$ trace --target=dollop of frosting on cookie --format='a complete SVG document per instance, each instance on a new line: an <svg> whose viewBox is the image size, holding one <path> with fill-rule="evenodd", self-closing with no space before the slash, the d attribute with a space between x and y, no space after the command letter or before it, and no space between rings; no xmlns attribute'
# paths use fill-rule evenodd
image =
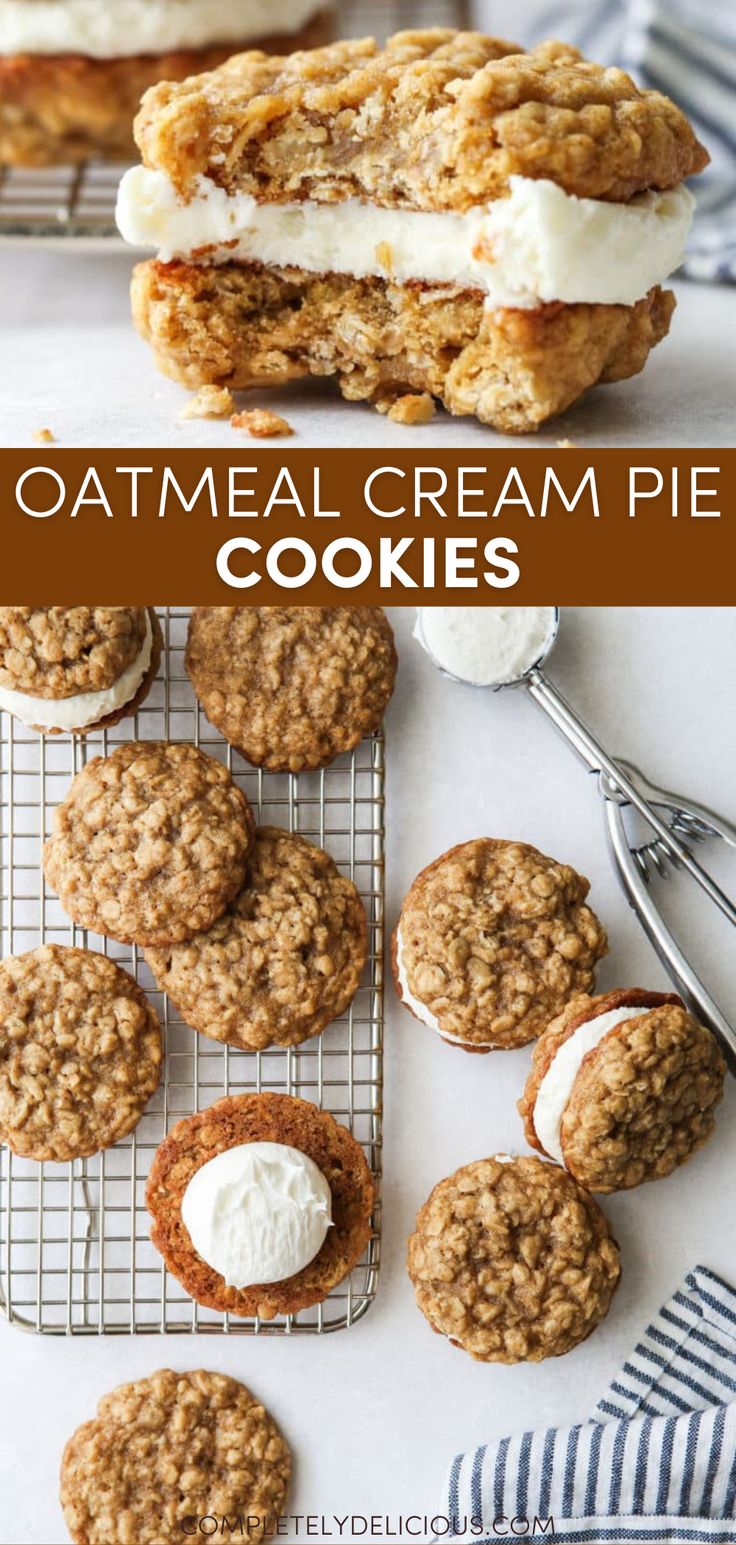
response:
<svg viewBox="0 0 736 1545"><path fill-rule="evenodd" d="M311 1157L288 1145L271 1142L252 1142L226 1149L200 1167L189 1182L182 1201L182 1217L197 1254L225 1280L226 1285L237 1289L283 1281L304 1269L319 1253L331 1225L332 1199L328 1182Z"/></svg>

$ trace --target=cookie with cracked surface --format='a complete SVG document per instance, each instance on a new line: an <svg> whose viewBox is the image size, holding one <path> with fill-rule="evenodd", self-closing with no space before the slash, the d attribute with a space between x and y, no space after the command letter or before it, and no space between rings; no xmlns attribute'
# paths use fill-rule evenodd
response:
<svg viewBox="0 0 736 1545"><path fill-rule="evenodd" d="M191 615L185 663L194 688L209 720L250 762L269 769L296 771L324 766L378 728L394 686L397 662L393 632L381 607L297 607L196 607Z"/></svg>
<svg viewBox="0 0 736 1545"><path fill-rule="evenodd" d="M507 1363L535 1362L568 1352L587 1337L606 1316L621 1273L620 1254L605 1217L595 1200L563 1169L536 1158L501 1155L473 1162L437 1184L420 1211L408 1247L408 1269L418 1305L433 1328L479 1361Z"/></svg>
<svg viewBox="0 0 736 1545"><path fill-rule="evenodd" d="M392 940L392 966L396 990L414 1017L466 1051L484 1052L523 1045L539 1036L553 1013L559 1013L569 1000L593 987L595 963L607 952L607 937L594 912L585 903L590 883L569 866L547 856L528 844L480 837L449 850L420 873L407 893Z"/></svg>
<svg viewBox="0 0 736 1545"><path fill-rule="evenodd" d="M46 944L24 955L6 958L0 965L0 1137L19 1157L60 1162L87 1157L109 1147L132 1131L159 1083L162 1067L162 1039L158 1019L144 992L120 965L95 952Z"/></svg>
<svg viewBox="0 0 736 1545"><path fill-rule="evenodd" d="M74 1545L178 1545L195 1520L210 1516L247 1518L253 1539L268 1539L275 1531L287 1495L291 1469L290 1451L272 1416L243 1384L227 1376L202 1370L180 1373L165 1369L114 1390L99 1402L96 1418L80 1426L65 1446L61 1467L61 1505Z"/></svg>
<svg viewBox="0 0 736 1545"><path fill-rule="evenodd" d="M55 734L69 732L81 735L108 728L136 712L146 698L157 674L164 640L154 607L1 607L0 612L0 706L40 733Z"/></svg>
<svg viewBox="0 0 736 1545"><path fill-rule="evenodd" d="M696 1022L678 996L632 988L574 1000L549 1025L534 1048L530 1073L519 1106L529 1144L559 1162L592 1192L609 1193L669 1175L707 1141L714 1129L716 1108L722 1096L726 1070L723 1057L712 1033Z"/></svg>
<svg viewBox="0 0 736 1545"><path fill-rule="evenodd" d="M243 888L226 913L207 932L172 948L145 951L159 989L166 992L187 1024L210 1037L247 1050L259 1050L271 1045L296 1045L316 1035L347 1009L357 991L367 954L367 926L364 908L354 884L340 873L330 855L298 835L265 826L257 830Z"/></svg>
<svg viewBox="0 0 736 1545"><path fill-rule="evenodd" d="M221 69L177 85L164 82L146 93L136 125L136 138L146 165L164 171L185 194L203 174L225 189L276 199L335 201L357 198L390 207L462 210L507 195L511 175L550 179L571 195L624 202L643 189L673 187L704 167L708 158L684 114L661 93L640 90L627 73L588 62L575 48L556 42L541 43L527 53L514 44L478 33L438 29L397 33L382 48L371 38L339 42L325 49L277 58L254 52L234 57Z"/></svg>
<svg viewBox="0 0 736 1545"><path fill-rule="evenodd" d="M549 303L532 309L487 308L483 291L436 284L398 284L382 278L362 278L248 264L150 261L135 268L132 289L133 316L140 335L152 346L159 369L191 390L215 384L246 390L267 385L279 387L312 375L332 377L346 400L369 402L381 410L389 396L427 392L453 416L475 416L483 423L508 434L532 432L598 385L623 381L643 371L651 351L667 336L676 301L671 291L656 287L634 305Z"/></svg>
<svg viewBox="0 0 736 1545"><path fill-rule="evenodd" d="M352 1271L369 1243L376 1188L362 1148L349 1131L311 1103L288 1095L265 1093L223 1098L209 1109L180 1121L156 1151L147 1186L146 1201L152 1219L151 1238L173 1276L203 1306L245 1317L258 1316L269 1321L279 1314L290 1314L319 1303ZM281 1143L303 1152L316 1164L329 1184L332 1200L332 1225L319 1252L304 1269L282 1281L239 1289L227 1286L223 1277L197 1254L182 1218L182 1200L195 1171L225 1150L249 1142Z"/></svg>
<svg viewBox="0 0 736 1545"><path fill-rule="evenodd" d="M179 942L207 929L224 912L242 886L255 827L250 805L224 766L194 747L163 742L135 742L118 747L109 757L96 757L76 775L62 804L55 810L52 833L44 847L44 873L70 917L80 926L125 942L154 947Z"/></svg>

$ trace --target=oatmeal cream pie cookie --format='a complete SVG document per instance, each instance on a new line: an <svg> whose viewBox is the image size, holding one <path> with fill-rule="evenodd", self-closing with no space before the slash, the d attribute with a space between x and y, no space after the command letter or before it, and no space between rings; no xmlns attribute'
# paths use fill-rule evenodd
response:
<svg viewBox="0 0 736 1545"><path fill-rule="evenodd" d="M246 1050L259 1050L272 1045L296 1045L317 1034L347 1009L357 991L367 955L367 925L364 909L354 883L340 873L331 856L299 835L268 827L258 828L243 887L229 909L209 930L182 944L146 951L146 959L161 990L166 992L187 1024L212 1038Z"/></svg>
<svg viewBox="0 0 736 1545"><path fill-rule="evenodd" d="M252 763L274 770L296 771L324 766L379 727L395 684L397 661L393 631L381 607L200 607L193 609L188 636L185 667L210 722Z"/></svg>
<svg viewBox="0 0 736 1545"><path fill-rule="evenodd" d="M0 0L0 165L33 166L81 162L92 156L128 161L134 154L133 123L143 92L162 80L177 81L221 65L235 50L245 47L314 47L330 38L329 0Z"/></svg>
<svg viewBox="0 0 736 1545"><path fill-rule="evenodd" d="M195 747L161 742L135 742L119 746L110 756L94 758L76 775L62 804L55 810L52 833L43 848L44 873L69 916L80 926L124 942L147 946L165 946L185 940L208 928L224 912L242 886L255 826L249 804L225 767Z"/></svg>
<svg viewBox="0 0 736 1545"><path fill-rule="evenodd" d="M361 1146L346 1128L308 1101L286 1095L265 1093L223 1098L209 1109L180 1121L156 1151L145 1196L152 1219L151 1238L170 1272L199 1304L219 1311L268 1320L318 1304L351 1272L369 1243L375 1186Z"/></svg>
<svg viewBox="0 0 736 1545"><path fill-rule="evenodd" d="M606 1316L621 1275L620 1254L605 1217L594 1199L563 1169L533 1157L498 1155L469 1164L438 1183L419 1212L408 1247L408 1269L418 1305L434 1330L479 1361L511 1364L562 1355L584 1340Z"/></svg>
<svg viewBox="0 0 736 1545"><path fill-rule="evenodd" d="M523 843L480 837L448 851L418 875L406 896L392 941L392 966L397 993L416 1018L468 1052L484 1052L521 1046L534 1039L571 998L593 987L595 963L607 952L607 936L593 911L584 903L590 884L574 870Z"/></svg>
<svg viewBox="0 0 736 1545"><path fill-rule="evenodd" d="M135 713L147 696L157 673L163 645L162 631L154 609L138 607L14 607L0 607L0 707L29 727L48 734L70 733L85 734L112 726Z"/></svg>
<svg viewBox="0 0 736 1545"><path fill-rule="evenodd" d="M695 1021L677 995L629 988L599 996L575 998L547 1027L534 1049L530 1074L519 1106L529 1144L561 1164L590 1191L605 1193L629 1188L670 1174L708 1140L714 1128L715 1110L723 1094L725 1063L713 1034Z"/></svg>
<svg viewBox="0 0 736 1545"><path fill-rule="evenodd" d="M273 1418L245 1386L232 1378L203 1370L181 1373L163 1369L146 1378L118 1387L99 1402L96 1417L79 1427L65 1446L61 1467L61 1505L74 1545L179 1545L200 1519L247 1519L249 1539L264 1540L274 1534L287 1496L291 1468L290 1451Z"/></svg>
<svg viewBox="0 0 736 1545"><path fill-rule="evenodd" d="M532 431L595 385L636 375L668 329L675 299L662 285L682 260L694 204L684 182L709 160L682 111L658 92L639 90L627 73L588 62L572 47L549 41L530 50L478 33L438 29L395 34L382 49L370 38L282 58L249 52L184 85L155 87L144 100L135 131L144 164L125 175L119 202L119 227L131 244L158 248L158 258L137 268L133 285L134 319L164 372L193 389L209 383L238 388L276 386L311 375L334 377L344 396L386 409L404 394L435 397L453 414L470 415L507 433Z"/></svg>
<svg viewBox="0 0 736 1545"><path fill-rule="evenodd" d="M19 1157L60 1162L86 1157L107 1148L133 1131L159 1082L162 1066L162 1046L159 1022L144 993L126 972L102 954L47 944L21 956L8 958L0 963L0 1137Z"/></svg>

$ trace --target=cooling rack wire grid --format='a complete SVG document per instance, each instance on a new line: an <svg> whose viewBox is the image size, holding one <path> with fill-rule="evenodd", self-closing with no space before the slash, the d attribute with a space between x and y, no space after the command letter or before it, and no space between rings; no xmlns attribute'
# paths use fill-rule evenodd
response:
<svg viewBox="0 0 736 1545"><path fill-rule="evenodd" d="M376 1209L372 1239L364 1259L322 1305L268 1322L225 1315L198 1307L168 1273L150 1241L143 1193L154 1150L177 1120L229 1093L276 1091L300 1096L331 1112L362 1143L378 1183L381 1171L384 875L384 741L380 732L322 771L293 774L264 772L251 767L206 723L183 667L188 608L160 608L166 644L158 681L134 718L87 738L39 736L5 714L0 715L0 918L3 954L20 953L45 941L103 950L133 973L151 996L165 1029L165 1078L133 1135L103 1154L71 1164L37 1163L17 1158L0 1144L0 1308L15 1325L46 1334L182 1333L319 1334L348 1327L365 1315L376 1293L380 1255L380 1200ZM198 1035L178 1019L137 952L74 927L44 883L40 865L41 843L73 774L89 759L131 738L193 742L229 766L251 801L257 820L297 831L329 851L360 891L368 916L370 949L366 974L350 1011L321 1035L295 1048L245 1053Z"/></svg>
<svg viewBox="0 0 736 1545"><path fill-rule="evenodd" d="M124 246L116 230L114 210L122 167L91 161L80 166L33 170L0 168L0 243L54 242L91 250L124 251ZM377 35L380 39L397 30L441 25L462 26L467 18L465 0L342 0L338 5L338 29L343 36Z"/></svg>

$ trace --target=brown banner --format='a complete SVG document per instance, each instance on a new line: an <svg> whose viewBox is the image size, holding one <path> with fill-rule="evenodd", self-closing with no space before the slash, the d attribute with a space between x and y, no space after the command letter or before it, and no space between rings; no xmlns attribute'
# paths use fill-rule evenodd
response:
<svg viewBox="0 0 736 1545"><path fill-rule="evenodd" d="M245 446L238 453L42 450L0 452L0 509L3 525L3 599L21 604L218 602L323 604L328 601L487 604L497 596L519 603L552 599L561 604L729 604L735 601L733 528L736 503L736 451L495 450L468 452L256 449Z"/></svg>

